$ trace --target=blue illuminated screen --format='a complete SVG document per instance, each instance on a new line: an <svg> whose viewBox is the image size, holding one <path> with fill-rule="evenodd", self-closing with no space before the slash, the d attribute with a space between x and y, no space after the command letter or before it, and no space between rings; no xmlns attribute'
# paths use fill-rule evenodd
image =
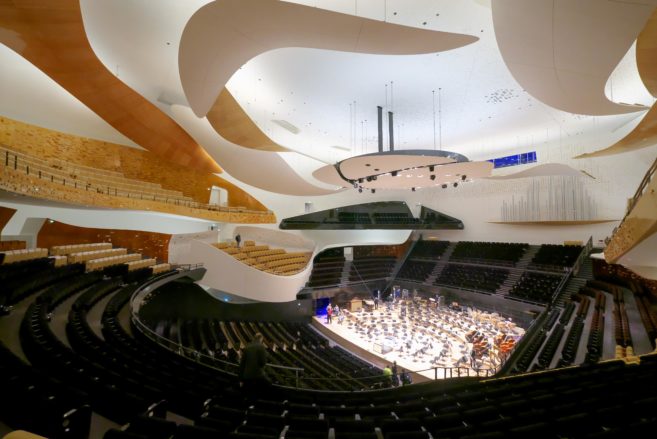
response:
<svg viewBox="0 0 657 439"><path fill-rule="evenodd" d="M494 164L494 168L500 168L519 165L538 162L537 161L536 151L531 152L519 154L498 158L487 160Z"/></svg>

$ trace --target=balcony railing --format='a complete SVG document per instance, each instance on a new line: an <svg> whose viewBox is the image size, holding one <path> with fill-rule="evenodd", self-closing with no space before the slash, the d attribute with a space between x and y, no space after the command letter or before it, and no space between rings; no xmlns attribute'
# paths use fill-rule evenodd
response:
<svg viewBox="0 0 657 439"><path fill-rule="evenodd" d="M243 207L229 207L197 202L183 196L178 196L159 194L157 190L149 191L132 190L127 187L146 182L126 179L125 185L113 184L102 184L97 181L103 178L79 178L71 175L83 175L89 172L81 169L76 173L76 168L72 167L66 172L53 167L45 160L15 152L0 144L0 153L3 157L2 164L4 169L20 173L24 175L51 183L88 192L93 192L108 196L164 203L170 205L179 206L208 211L232 213L242 213L262 215L272 215L271 211L250 210ZM167 192L165 189L160 192Z"/></svg>

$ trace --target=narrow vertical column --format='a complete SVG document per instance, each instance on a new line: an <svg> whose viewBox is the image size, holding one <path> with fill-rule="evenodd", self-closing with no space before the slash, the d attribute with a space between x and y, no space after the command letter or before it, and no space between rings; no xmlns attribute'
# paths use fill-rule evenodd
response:
<svg viewBox="0 0 657 439"><path fill-rule="evenodd" d="M394 151L394 143L393 122L393 114L390 110L388 113L388 118L389 138L389 149L390 151Z"/></svg>
<svg viewBox="0 0 657 439"><path fill-rule="evenodd" d="M378 126L378 150L379 152L383 152L383 133L382 108L381 106L377 106Z"/></svg>

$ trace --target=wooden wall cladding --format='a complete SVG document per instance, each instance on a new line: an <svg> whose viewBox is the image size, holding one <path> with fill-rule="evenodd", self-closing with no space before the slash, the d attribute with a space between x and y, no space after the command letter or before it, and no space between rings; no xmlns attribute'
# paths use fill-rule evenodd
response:
<svg viewBox="0 0 657 439"><path fill-rule="evenodd" d="M263 151L280 152L289 151L289 150L277 144L266 135L245 112L230 92L224 87L213 106L206 116L208 121L218 134L227 140L237 145Z"/></svg>
<svg viewBox="0 0 657 439"><path fill-rule="evenodd" d="M9 207L0 206L0 235L4 228L16 211L16 209L8 208Z"/></svg>
<svg viewBox="0 0 657 439"><path fill-rule="evenodd" d="M96 56L87 38L83 23L79 0L19 0L15 1L0 1L0 27L5 31L0 34L0 41L32 63L116 129L142 147L175 164L206 172L222 172L220 168L204 149L200 146L172 119L153 104L124 83L108 70Z"/></svg>
<svg viewBox="0 0 657 439"><path fill-rule="evenodd" d="M161 262L168 262L168 246L172 235L159 233L135 230L104 229L80 227L56 221L49 220L44 223L37 236L37 247L48 248L57 245L80 244L102 242L111 242L114 247L127 248L130 253L140 253L145 257L157 258Z"/></svg>
<svg viewBox="0 0 657 439"><path fill-rule="evenodd" d="M111 143L64 133L13 120L5 117L0 117L0 142L17 151L36 156L46 160L68 162L72 165L80 165L112 171L120 172L126 177L160 184L165 189L178 190L198 202L208 203L210 194L208 188L214 185L226 189L228 193L228 205L235 207L239 206L252 210L267 210L263 204L240 188L209 172L201 172L164 161L154 153Z"/></svg>

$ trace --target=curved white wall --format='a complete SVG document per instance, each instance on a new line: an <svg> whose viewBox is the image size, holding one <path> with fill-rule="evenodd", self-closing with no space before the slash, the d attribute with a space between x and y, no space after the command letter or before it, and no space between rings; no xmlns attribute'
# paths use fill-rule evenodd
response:
<svg viewBox="0 0 657 439"><path fill-rule="evenodd" d="M191 243L189 253L179 256L180 263L191 264L203 263L207 270L205 275L199 284L232 294L254 300L269 302L288 302L296 299L296 294L306 283L313 267L309 264L304 271L292 276L278 276L255 269L237 260L230 255L204 242L193 240Z"/></svg>

